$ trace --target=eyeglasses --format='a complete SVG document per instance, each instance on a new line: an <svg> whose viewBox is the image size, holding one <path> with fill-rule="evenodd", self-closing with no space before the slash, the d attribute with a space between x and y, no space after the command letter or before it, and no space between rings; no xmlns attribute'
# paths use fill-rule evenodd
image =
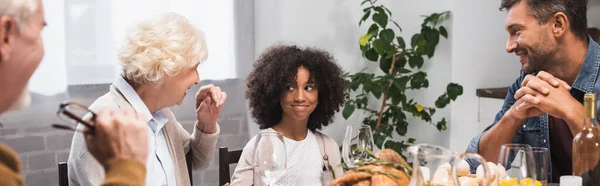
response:
<svg viewBox="0 0 600 186"><path fill-rule="evenodd" d="M57 112L57 116L61 119L69 123L68 125L58 124L52 124L52 127L58 129L74 131L81 132L85 132L77 129L77 124L82 124L87 127L90 132L94 132L95 126L94 122L96 117L96 114L85 106L81 104L73 102L68 102L59 104L59 109Z"/></svg>

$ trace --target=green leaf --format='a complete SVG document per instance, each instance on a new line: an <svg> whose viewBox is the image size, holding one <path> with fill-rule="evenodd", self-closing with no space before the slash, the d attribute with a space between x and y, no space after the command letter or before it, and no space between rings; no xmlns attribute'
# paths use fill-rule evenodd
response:
<svg viewBox="0 0 600 186"><path fill-rule="evenodd" d="M372 49L367 50L365 54L365 58L366 58L371 61L376 62L377 62L379 58L379 54L376 52L374 48L370 48Z"/></svg>
<svg viewBox="0 0 600 186"><path fill-rule="evenodd" d="M391 43L394 40L395 34L391 29L385 29L383 30L379 33L382 40L387 43Z"/></svg>
<svg viewBox="0 0 600 186"><path fill-rule="evenodd" d="M404 94L403 93L400 97L401 100L404 104L407 100L406 95Z"/></svg>
<svg viewBox="0 0 600 186"><path fill-rule="evenodd" d="M360 83L358 79L359 79L359 76L357 74L353 74L352 76L351 74L351 83L350 88L354 91L356 91L358 88L360 84L358 83Z"/></svg>
<svg viewBox="0 0 600 186"><path fill-rule="evenodd" d="M429 43L433 43L433 46L437 46L438 42L439 44L439 40L440 32L438 30L432 29L428 32L427 37L427 42Z"/></svg>
<svg viewBox="0 0 600 186"><path fill-rule="evenodd" d="M431 122L431 115L430 117L429 113L425 112L420 112L420 116L423 120L427 122Z"/></svg>
<svg viewBox="0 0 600 186"><path fill-rule="evenodd" d="M413 144L417 141L416 140L415 138L409 138L408 141L408 143Z"/></svg>
<svg viewBox="0 0 600 186"><path fill-rule="evenodd" d="M420 36L420 34L414 34L411 39L411 47L413 47L413 48L418 44Z"/></svg>
<svg viewBox="0 0 600 186"><path fill-rule="evenodd" d="M424 61L422 57L418 55L414 55L416 56L411 56L409 59L409 65L411 68L415 68L416 67L420 69L423 65Z"/></svg>
<svg viewBox="0 0 600 186"><path fill-rule="evenodd" d="M406 76L403 77L394 79L393 80L393 85L400 91L404 91L406 89L406 85L410 79L410 77Z"/></svg>
<svg viewBox="0 0 600 186"><path fill-rule="evenodd" d="M405 48L406 46L404 39L402 37L398 37L396 38L398 43L398 44L400 48Z"/></svg>
<svg viewBox="0 0 600 186"><path fill-rule="evenodd" d="M418 39L417 48L417 53L420 55L425 55L426 53L426 46L428 42L425 36L427 35L423 34L420 34Z"/></svg>
<svg viewBox="0 0 600 186"><path fill-rule="evenodd" d="M380 40L382 39L377 39L373 41L373 46L375 50L378 54L382 56L386 55L387 52L391 46L390 47L390 43L385 43L387 42Z"/></svg>
<svg viewBox="0 0 600 186"><path fill-rule="evenodd" d="M420 71L412 75L411 82L411 88L415 89L419 89L419 88L423 87L423 85L426 80L426 74L424 72Z"/></svg>
<svg viewBox="0 0 600 186"><path fill-rule="evenodd" d="M368 8L364 8L363 11L364 12L371 11L369 10L373 7L366 7Z"/></svg>
<svg viewBox="0 0 600 186"><path fill-rule="evenodd" d="M394 55L398 53L398 51L393 44L393 42L390 42L389 45L389 47L386 53L388 57L392 58Z"/></svg>
<svg viewBox="0 0 600 186"><path fill-rule="evenodd" d="M393 105L397 105L399 104L401 100L399 95L401 94L400 90L395 86L391 86L389 91L388 94L391 100ZM389 107L392 108L394 107Z"/></svg>
<svg viewBox="0 0 600 186"><path fill-rule="evenodd" d="M388 20L388 15L384 13L378 12L379 13L375 13L372 18L373 18L373 21L378 24L383 28L385 28L387 26Z"/></svg>
<svg viewBox="0 0 600 186"><path fill-rule="evenodd" d="M370 16L371 12L372 11L368 10L367 9L369 8L365 9L366 11L367 10L361 19L359 22L359 27L362 23L362 22L366 21L366 19Z"/></svg>
<svg viewBox="0 0 600 186"><path fill-rule="evenodd" d="M364 0L360 5L362 6L364 4L370 0Z"/></svg>
<svg viewBox="0 0 600 186"><path fill-rule="evenodd" d="M419 45L418 47L417 45L416 52L419 56L420 55L426 55L427 51L426 45Z"/></svg>
<svg viewBox="0 0 600 186"><path fill-rule="evenodd" d="M448 105L450 101L447 97L447 94L446 94L439 96L435 103L436 107L439 108L443 108Z"/></svg>
<svg viewBox="0 0 600 186"><path fill-rule="evenodd" d="M436 126L438 127L436 128L440 131L443 131L447 129L446 122L445 118L442 118L442 120L438 122Z"/></svg>
<svg viewBox="0 0 600 186"><path fill-rule="evenodd" d="M388 137L378 132L375 132L374 135L374 142L376 146L380 149L382 149L383 144L387 138Z"/></svg>
<svg viewBox="0 0 600 186"><path fill-rule="evenodd" d="M386 135L387 136L391 136L393 131L393 126L385 125L381 125L379 129L377 130L381 133Z"/></svg>
<svg viewBox="0 0 600 186"><path fill-rule="evenodd" d="M353 82L350 87L353 91L356 91L358 89L359 85L359 83L357 82Z"/></svg>
<svg viewBox="0 0 600 186"><path fill-rule="evenodd" d="M451 100L455 100L458 96L463 94L463 87L461 85L454 83L449 83L446 90L448 95L448 96Z"/></svg>
<svg viewBox="0 0 600 186"><path fill-rule="evenodd" d="M381 87L371 87L373 88L372 92L374 96L378 99L380 99L382 92Z"/></svg>
<svg viewBox="0 0 600 186"><path fill-rule="evenodd" d="M400 69L401 72L404 68L407 62L407 60L404 55L400 55L396 57L395 69Z"/></svg>
<svg viewBox="0 0 600 186"><path fill-rule="evenodd" d="M377 35L379 31L379 27L378 25L374 23L374 24L371 25L368 30L368 34L373 35L373 37L377 37Z"/></svg>
<svg viewBox="0 0 600 186"><path fill-rule="evenodd" d="M444 26L440 26L439 29L440 33L443 37L448 38L448 34L446 28Z"/></svg>
<svg viewBox="0 0 600 186"><path fill-rule="evenodd" d="M408 128L408 125L405 120L401 120L403 121L400 121L397 125L395 130L397 134L402 135L400 136L405 136L407 132Z"/></svg>
<svg viewBox="0 0 600 186"><path fill-rule="evenodd" d="M429 58L433 57L435 50L435 46L436 48L435 44L431 43L428 43L425 48L426 49L426 53L428 57Z"/></svg>
<svg viewBox="0 0 600 186"><path fill-rule="evenodd" d="M345 105L344 109L343 110L342 114L344 118L344 119L348 119L351 116L355 109L355 106L349 102L348 101Z"/></svg>
<svg viewBox="0 0 600 186"><path fill-rule="evenodd" d="M381 57L379 62L379 66L382 71L387 74L389 73L389 70L391 66L392 60L391 58L387 57Z"/></svg>
<svg viewBox="0 0 600 186"><path fill-rule="evenodd" d="M404 74L411 73L412 71L408 69L403 68L399 70L399 73Z"/></svg>
<svg viewBox="0 0 600 186"><path fill-rule="evenodd" d="M430 114L430 115L434 115L436 111L436 109L434 108L430 108L428 109Z"/></svg>

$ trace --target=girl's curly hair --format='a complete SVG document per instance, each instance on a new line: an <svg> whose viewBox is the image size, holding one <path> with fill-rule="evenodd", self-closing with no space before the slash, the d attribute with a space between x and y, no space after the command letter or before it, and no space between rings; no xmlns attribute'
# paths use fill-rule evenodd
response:
<svg viewBox="0 0 600 186"><path fill-rule="evenodd" d="M307 128L314 132L314 131L330 124L333 120L334 114L339 111L346 99L347 95L345 91L344 84L343 72L336 62L332 55L325 51L314 48L303 48L293 45L275 45L264 51L253 65L254 69L247 77L247 84L246 97L249 102L249 106L253 117L261 129L269 128L279 123L282 117L282 109L280 103L281 98L286 87L290 82L294 82L296 77L298 68L302 66L310 72L310 77L316 84L318 92L318 104L309 117Z"/></svg>

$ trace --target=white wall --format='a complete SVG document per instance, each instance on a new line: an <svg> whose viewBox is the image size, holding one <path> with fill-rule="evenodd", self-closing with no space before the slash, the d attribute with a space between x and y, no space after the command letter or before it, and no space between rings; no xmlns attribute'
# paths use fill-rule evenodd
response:
<svg viewBox="0 0 600 186"><path fill-rule="evenodd" d="M451 71L452 81L460 83L464 89L464 94L451 104L451 123L449 127L452 141L450 147L457 151L464 151L472 137L480 133L477 119L478 105L475 90L479 88L500 87L505 87L510 86L519 75L520 65L514 54L508 54L505 52L506 40L508 36L504 29L504 25L506 13L498 10L499 5L499 1L461 0L455 0L453 7L452 52L452 64Z"/></svg>
<svg viewBox="0 0 600 186"><path fill-rule="evenodd" d="M42 37L45 50L45 54L40 65L31 78L29 82L29 90L41 94L50 96L59 93L64 92L67 86L67 82L65 62L65 40L64 0L42 0L45 12L45 18L48 25L42 32Z"/></svg>
<svg viewBox="0 0 600 186"><path fill-rule="evenodd" d="M344 70L356 72L370 65L369 71L380 71L376 63L368 62L361 57L361 52L358 46L358 38L366 32L368 25L361 28L358 27L358 22L363 14L359 1L347 1L341 0L321 1L315 0L295 1L260 0L255 2L255 51L257 56L267 47L275 43L284 41L305 46L316 46L328 51L334 55ZM410 42L410 36L419 30L422 19L421 15L450 10L452 3L445 1L441 3L437 0L407 1L393 1L379 0L391 10L394 19L398 21L406 34L402 36ZM431 88L413 95L418 100L428 105L433 105L435 100L445 89L445 85L450 81L450 43L446 40L441 40L434 58L427 61L423 68L429 75ZM435 143L443 145L449 145L449 130L438 135L434 126L428 125L419 120L410 120L410 136L417 138L419 142ZM337 141L341 145L346 125L359 124L363 115L356 111L348 120L344 120L339 113L334 123L323 131ZM448 117L450 113L448 109L440 111L435 115ZM258 130L256 125L250 123L250 131L252 137Z"/></svg>
<svg viewBox="0 0 600 186"><path fill-rule="evenodd" d="M593 27L600 28L600 0L590 0L588 8L588 16L587 14L588 22L588 27Z"/></svg>
<svg viewBox="0 0 600 186"><path fill-rule="evenodd" d="M201 80L211 79L216 80L236 78L236 51L234 47L234 41L233 0L214 1L204 0L137 0L119 1L115 0L97 1L88 0L76 1L67 1L67 54L68 84L87 84L110 83L119 72L117 51L125 37L126 31L136 22L153 15L166 12L175 12L183 15L193 24L205 33L209 56L207 60L199 69Z"/></svg>

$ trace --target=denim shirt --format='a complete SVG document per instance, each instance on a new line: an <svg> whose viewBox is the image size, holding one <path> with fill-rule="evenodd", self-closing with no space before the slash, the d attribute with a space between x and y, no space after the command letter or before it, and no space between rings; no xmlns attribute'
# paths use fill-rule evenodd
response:
<svg viewBox="0 0 600 186"><path fill-rule="evenodd" d="M578 74L574 83L573 82L571 93L573 93L573 89L576 89L582 92L587 93L593 92L600 93L600 81L597 81L599 77L598 75L600 68L600 46L592 38L588 36L589 43L584 62ZM534 147L541 147L548 148L550 152L549 137L548 114L544 114L537 117L531 117L524 120L516 135L512 141L513 143L528 144ZM521 88L521 84L527 74L521 71L520 77L516 80L508 90L504 103L501 109L496 115L493 123L489 126L480 134L474 137L471 141L466 151L477 153L479 152L479 144L481 136L484 134L500 120L516 101L514 97L515 92ZM479 162L469 159L468 161L473 172L479 164ZM548 179L552 178L552 162L549 158ZM600 108L600 99L596 103L596 108ZM494 160L486 160L489 161L496 161ZM600 116L600 111L598 116Z"/></svg>

